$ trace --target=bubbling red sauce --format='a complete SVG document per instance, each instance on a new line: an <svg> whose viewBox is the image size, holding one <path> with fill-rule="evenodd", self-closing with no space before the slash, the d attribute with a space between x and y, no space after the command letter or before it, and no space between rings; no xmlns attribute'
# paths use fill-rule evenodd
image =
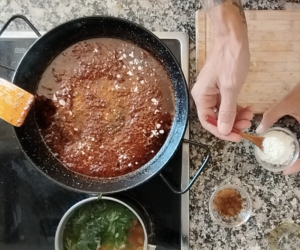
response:
<svg viewBox="0 0 300 250"><path fill-rule="evenodd" d="M113 177L123 175L138 169L154 157L164 143L171 128L174 115L174 92L171 81L163 65L146 51L126 41L108 38L96 38L79 42L68 48L55 58L43 74L38 87L36 102L36 117L42 135L47 145L51 151L66 167L75 172L92 177Z"/></svg>

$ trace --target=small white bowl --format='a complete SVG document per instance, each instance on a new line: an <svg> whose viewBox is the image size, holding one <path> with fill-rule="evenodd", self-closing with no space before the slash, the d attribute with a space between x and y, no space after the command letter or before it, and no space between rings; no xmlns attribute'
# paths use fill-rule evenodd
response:
<svg viewBox="0 0 300 250"><path fill-rule="evenodd" d="M293 138L294 143L295 147L294 153L292 158L287 162L283 164L273 164L263 161L258 154L259 148L255 146L254 151L255 156L257 161L259 164L259 165L268 170L274 172L279 172L284 170L291 166L298 158L299 156L299 143L296 137L292 132L287 129L278 127L273 127L262 133L257 135L264 137L267 133L268 133L272 131L276 131L285 133Z"/></svg>
<svg viewBox="0 0 300 250"><path fill-rule="evenodd" d="M213 221L221 226L231 228L239 226L243 224L248 221L248 220L251 216L252 210L252 202L250 197L248 193L242 188L238 186L234 185L225 185L220 187L212 194L212 195L209 201L209 209L210 215ZM225 217L221 215L215 210L214 205L214 199L218 193L225 189L233 189L238 192L241 196L243 201L241 210L236 216L232 217Z"/></svg>

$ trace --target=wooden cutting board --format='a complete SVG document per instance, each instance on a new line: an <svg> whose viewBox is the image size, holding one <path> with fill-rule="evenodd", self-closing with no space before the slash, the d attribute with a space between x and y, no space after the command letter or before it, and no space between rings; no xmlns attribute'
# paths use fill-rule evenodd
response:
<svg viewBox="0 0 300 250"><path fill-rule="evenodd" d="M245 83L239 96L238 103L243 106L252 106L255 114L262 114L285 95L296 83L300 81L300 10L255 10L245 11L248 25L248 31L251 59L249 72ZM211 28L210 23L203 11L196 11L196 48L197 72L199 72L203 66L207 55L211 47Z"/></svg>

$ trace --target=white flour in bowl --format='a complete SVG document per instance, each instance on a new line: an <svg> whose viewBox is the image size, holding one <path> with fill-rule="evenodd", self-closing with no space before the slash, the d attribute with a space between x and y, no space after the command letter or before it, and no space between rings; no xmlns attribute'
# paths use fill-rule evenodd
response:
<svg viewBox="0 0 300 250"><path fill-rule="evenodd" d="M284 164L290 161L294 155L295 147L294 139L289 135L283 132L279 131L270 131L264 135L263 146L263 152L260 150L258 150L258 155L260 159L268 163L280 165Z"/></svg>

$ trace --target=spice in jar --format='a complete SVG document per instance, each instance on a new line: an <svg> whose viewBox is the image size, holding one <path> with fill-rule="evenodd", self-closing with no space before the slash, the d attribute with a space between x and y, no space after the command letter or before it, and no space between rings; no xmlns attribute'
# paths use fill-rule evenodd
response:
<svg viewBox="0 0 300 250"><path fill-rule="evenodd" d="M243 201L240 193L236 190L232 188L225 188L217 193L213 201L214 208L221 216L228 217L234 217L239 214L243 207Z"/></svg>
<svg viewBox="0 0 300 250"><path fill-rule="evenodd" d="M293 137L284 132L278 131L270 131L264 135L263 146L263 151L259 150L257 152L259 157L264 161L271 164L287 164L293 157L295 150L295 145Z"/></svg>

